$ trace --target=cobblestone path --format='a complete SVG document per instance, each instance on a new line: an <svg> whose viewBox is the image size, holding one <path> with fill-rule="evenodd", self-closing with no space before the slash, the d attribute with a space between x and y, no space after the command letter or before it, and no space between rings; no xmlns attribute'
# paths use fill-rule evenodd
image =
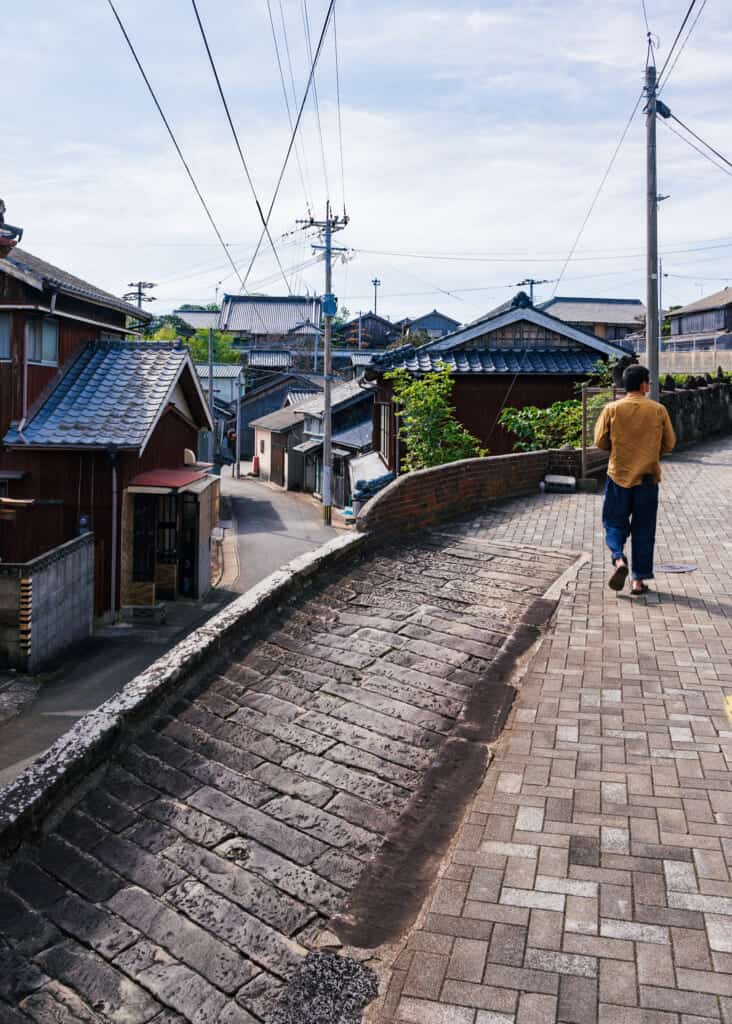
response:
<svg viewBox="0 0 732 1024"><path fill-rule="evenodd" d="M533 659L485 782L466 816L433 895L397 957L385 1002L366 1012L369 1021L428 1024L732 1024L732 714L732 475L732 442L728 439L681 454L664 465L658 561L697 564L695 573L657 576L654 595L637 601L607 590L608 559L599 530L599 496L552 496L512 502L476 520L469 531L478 538L592 551L593 558L561 600L557 617Z"/></svg>
<svg viewBox="0 0 732 1024"><path fill-rule="evenodd" d="M249 638L224 672L174 708L110 763L104 777L38 846L26 846L5 865L0 890L0 1024L77 1022L243 1024L266 1019L287 978L350 893L366 865L392 832L504 641L529 607L575 559L571 554L465 536L470 524L421 535L417 541L384 549L323 582L268 623L261 637Z"/></svg>

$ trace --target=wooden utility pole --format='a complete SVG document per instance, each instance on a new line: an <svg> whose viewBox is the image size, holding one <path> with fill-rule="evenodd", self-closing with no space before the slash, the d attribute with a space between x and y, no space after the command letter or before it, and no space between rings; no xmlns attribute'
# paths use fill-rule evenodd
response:
<svg viewBox="0 0 732 1024"><path fill-rule="evenodd" d="M322 306L324 317L324 396L322 478L321 494L323 505L323 519L325 524L330 525L332 521L332 426L331 403L332 359L331 343L332 333L332 322L337 312L337 300L332 291L332 236L335 231L342 230L347 224L349 219L346 215L342 218L332 215L329 200L326 207L326 217L324 221L316 221L312 218L302 223L323 229L324 235L324 245L312 246L317 250L324 250L325 258L325 293L322 300Z"/></svg>
<svg viewBox="0 0 732 1024"><path fill-rule="evenodd" d="M380 279L374 278L371 283L373 284L374 288L374 309L373 311L376 316L377 313L377 304L378 288L380 287L381 283Z"/></svg>

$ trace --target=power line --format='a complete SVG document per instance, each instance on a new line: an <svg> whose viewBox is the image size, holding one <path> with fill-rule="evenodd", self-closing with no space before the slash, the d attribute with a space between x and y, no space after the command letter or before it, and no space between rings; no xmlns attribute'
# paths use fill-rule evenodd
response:
<svg viewBox="0 0 732 1024"><path fill-rule="evenodd" d="M295 143L296 134L299 129L303 113L314 77L316 68L334 9L336 0L330 0L317 46L312 62L304 93L293 128L291 136L283 162L266 217L266 224L268 225L278 196L290 156ZM244 287L257 257L264 235L263 231L242 282L242 287Z"/></svg>
<svg viewBox="0 0 732 1024"><path fill-rule="evenodd" d="M641 0L643 16L647 33L649 37L651 34L648 17L646 5L646 0Z"/></svg>
<svg viewBox="0 0 732 1024"><path fill-rule="evenodd" d="M271 5L271 0L267 0L267 6L272 35L288 121L291 131L293 124L292 115L287 88L285 81L283 69ZM310 215L311 205L309 195L310 191L306 184L307 168L303 172L304 154L302 163L299 150L296 143L295 150L296 159L306 207ZM280 11L283 27L283 34L290 66L290 75L292 83L294 102L294 79L292 75L292 65L290 60L289 49L282 5L280 0Z"/></svg>
<svg viewBox="0 0 732 1024"><path fill-rule="evenodd" d="M667 83L673 71L697 24L706 5L707 0L703 0L695 18L669 69L663 82L658 89L657 95L660 93Z"/></svg>
<svg viewBox="0 0 732 1024"><path fill-rule="evenodd" d="M330 189L322 126L317 89L317 85L314 76L312 87L312 92L317 123L326 192L326 198L330 199ZM307 4L307 0L301 0L301 9L303 20L303 24L309 60L312 64L312 47L309 14Z"/></svg>
<svg viewBox="0 0 732 1024"><path fill-rule="evenodd" d="M278 253L268 227L240 142L222 86L216 65L209 44L208 39L199 12L196 0L192 0L192 5L211 68L226 115L244 171L245 175L253 196L259 217L262 224L277 264L289 294L293 293L286 276Z"/></svg>
<svg viewBox="0 0 732 1024"><path fill-rule="evenodd" d="M236 274L243 286L244 282L239 271L204 198L184 156L173 131L166 117L129 36L112 0L107 0L137 66L170 137L171 140L210 223Z"/></svg>
<svg viewBox="0 0 732 1024"><path fill-rule="evenodd" d="M732 172L722 165L716 162L709 154L683 135L669 124L667 120L662 121L666 128L692 148L714 166L726 174L732 177Z"/></svg>
<svg viewBox="0 0 732 1024"><path fill-rule="evenodd" d="M608 165L597 189L577 235L557 279L552 294L552 298L556 295L559 285L570 262L573 258L577 247L606 183L641 102L643 91L641 91L635 103Z"/></svg>
<svg viewBox="0 0 732 1024"><path fill-rule="evenodd" d="M658 76L657 81L660 83L667 67L684 29L695 6L697 0L691 0L681 25L678 31L664 63Z"/></svg>
<svg viewBox="0 0 732 1024"><path fill-rule="evenodd" d="M345 180L343 139L341 101L338 38L337 30L336 15L334 10L333 19L333 32L336 81L337 116L339 143L341 184L344 216L346 216Z"/></svg>
<svg viewBox="0 0 732 1024"><path fill-rule="evenodd" d="M732 169L732 162L716 149L704 140L679 118L672 113L670 117L674 120L699 142L713 153Z"/></svg>

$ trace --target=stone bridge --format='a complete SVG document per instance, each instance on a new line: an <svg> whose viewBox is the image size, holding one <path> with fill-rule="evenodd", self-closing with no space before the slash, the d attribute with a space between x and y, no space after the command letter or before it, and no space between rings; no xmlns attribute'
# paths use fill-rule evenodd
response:
<svg viewBox="0 0 732 1024"><path fill-rule="evenodd" d="M357 537L347 558L321 568L298 595L286 589L267 614L241 617L227 610L227 654L204 664L192 681L116 738L100 764L72 787L61 770L52 807L24 818L23 804L35 801L34 786L53 790L53 763L18 781L6 800L5 845L24 840L0 866L0 1024L67 1022L242 1024L275 1019L283 994L309 951L340 943L360 952L397 938L413 921L467 801L482 779L489 749L510 707L513 691L505 680L555 606L544 596L576 560L572 553L493 541L467 520L373 548ZM74 730L83 747L89 732L108 729L104 707ZM370 980L360 977L364 1003L376 993ZM357 1020L336 1007L334 1020Z"/></svg>

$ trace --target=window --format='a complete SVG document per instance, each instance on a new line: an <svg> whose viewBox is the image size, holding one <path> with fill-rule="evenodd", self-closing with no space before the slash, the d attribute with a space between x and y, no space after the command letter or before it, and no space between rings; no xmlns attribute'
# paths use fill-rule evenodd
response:
<svg viewBox="0 0 732 1024"><path fill-rule="evenodd" d="M29 362L57 365L58 359L58 324L56 320L48 318L29 320L26 326L27 357Z"/></svg>
<svg viewBox="0 0 732 1024"><path fill-rule="evenodd" d="M379 407L379 414L380 420L379 424L380 448L380 452L387 466L391 465L392 430L391 411L391 405L382 403Z"/></svg>
<svg viewBox="0 0 732 1024"><path fill-rule="evenodd" d="M260 454L264 455L265 451L265 442L264 440L260 440Z"/></svg>
<svg viewBox="0 0 732 1024"><path fill-rule="evenodd" d="M11 323L11 315L7 313L0 313L0 360L6 360L10 359L10 345Z"/></svg>

